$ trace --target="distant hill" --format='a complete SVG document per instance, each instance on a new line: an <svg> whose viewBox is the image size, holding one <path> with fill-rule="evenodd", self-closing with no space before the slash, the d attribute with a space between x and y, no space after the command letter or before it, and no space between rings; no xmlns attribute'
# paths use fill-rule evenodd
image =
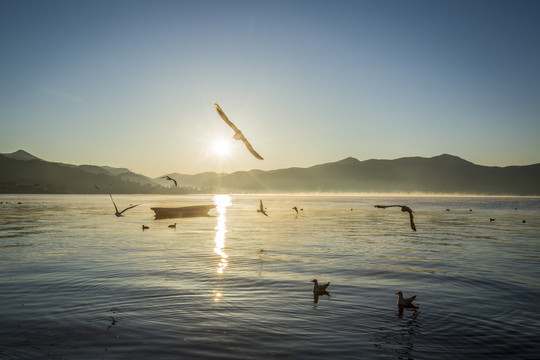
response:
<svg viewBox="0 0 540 360"><path fill-rule="evenodd" d="M112 174L107 170L97 166L89 165L76 165L56 163L45 161L23 151L19 151L12 154L0 154L0 193L83 193L87 194L106 193L149 193L176 194L193 193L193 189L182 187L175 188L165 187L155 183L149 178L142 175L131 173Z"/></svg>
<svg viewBox="0 0 540 360"><path fill-rule="evenodd" d="M307 168L292 168L269 171L256 170L235 172L230 174L207 173L195 175L172 174L179 182L194 187L219 189L225 191L244 193L262 192L269 193L320 192L354 192L381 193L398 192L413 193L417 192L432 193L478 194L491 195L540 195L540 164L525 166L493 167L481 166L451 155L444 154L430 158L409 157L392 160L372 160L360 161L351 157L335 162L317 165Z"/></svg>
<svg viewBox="0 0 540 360"><path fill-rule="evenodd" d="M103 166L62 164L44 161L20 149L16 153L0 155L0 193L119 193L154 193L171 194L228 192L243 193L345 192L386 193L398 192L411 193L448 193L463 194L540 196L540 164L524 166L492 167L477 165L455 156L444 154L430 158L408 157L392 160L373 160L360 161L351 157L336 162L321 164L306 168L291 168L266 171L259 170L241 171L228 174L209 172L193 175L173 173L167 174L178 181L178 187L174 187L172 183L160 177L154 179L131 172L127 169Z"/></svg>
<svg viewBox="0 0 540 360"><path fill-rule="evenodd" d="M17 151L12 153L6 154L0 154L12 159L25 161L32 160L40 160L40 159L29 153L23 150L19 150Z"/></svg>

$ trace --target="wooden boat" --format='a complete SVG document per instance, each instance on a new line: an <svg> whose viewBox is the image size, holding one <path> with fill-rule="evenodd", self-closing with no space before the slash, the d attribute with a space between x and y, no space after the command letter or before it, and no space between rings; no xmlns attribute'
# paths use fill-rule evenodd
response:
<svg viewBox="0 0 540 360"><path fill-rule="evenodd" d="M173 207L155 207L151 208L155 213L155 219L175 218L190 217L209 216L208 213L210 210L216 207L216 205L197 205L195 206Z"/></svg>

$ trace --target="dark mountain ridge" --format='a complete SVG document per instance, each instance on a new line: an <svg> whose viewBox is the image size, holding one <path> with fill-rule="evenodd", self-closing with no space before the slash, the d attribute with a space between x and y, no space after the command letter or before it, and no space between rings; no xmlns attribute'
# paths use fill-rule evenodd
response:
<svg viewBox="0 0 540 360"><path fill-rule="evenodd" d="M356 192L379 193L399 192L410 193L440 193L535 196L540 194L540 164L525 166L493 167L480 166L452 155L444 154L432 158L408 157L391 160L378 160L374 159L363 161L350 157L336 162L321 164L306 168L297 167L267 171L257 170L235 172L230 174L209 173L194 175L169 174L182 183L192 186L202 186L226 191L244 193L258 192L281 193L308 192Z"/></svg>
<svg viewBox="0 0 540 360"><path fill-rule="evenodd" d="M201 192L208 193L222 192L247 193L345 192L364 193L434 193L498 195L540 196L540 164L524 166L492 167L477 165L455 156L445 154L429 158L417 157L406 157L393 160L381 160L373 159L363 161L350 157L335 162L316 165L306 168L296 167L266 171L260 170L240 171L228 174L209 172L192 175L174 173L168 174L178 181L178 187L172 187L171 182L159 177L154 179L119 168L102 167L91 165L73 165L47 162L21 150L15 153L0 155L0 193L115 193L156 193L177 194Z"/></svg>

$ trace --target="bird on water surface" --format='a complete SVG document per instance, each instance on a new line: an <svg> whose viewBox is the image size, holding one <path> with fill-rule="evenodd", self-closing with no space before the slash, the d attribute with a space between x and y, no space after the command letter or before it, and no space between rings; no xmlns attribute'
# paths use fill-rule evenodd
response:
<svg viewBox="0 0 540 360"><path fill-rule="evenodd" d="M254 157L260 160L263 160L262 156L258 154L250 143L245 137L241 131L236 127L234 123L231 122L217 103L213 104L215 105L216 110L222 119L233 129L235 133L232 137L236 140L240 140L244 143L246 147L251 153Z"/></svg>
<svg viewBox="0 0 540 360"><path fill-rule="evenodd" d="M330 282L325 283L327 284L318 284L318 280L317 279L313 279L312 282L314 283L313 292L316 293L325 293L330 283Z"/></svg>
<svg viewBox="0 0 540 360"><path fill-rule="evenodd" d="M413 220L414 218L413 212L411 208L407 206L403 205L376 205L373 207L385 209L389 207L400 207L402 212L407 212L409 213L410 221L411 230L416 231L416 227Z"/></svg>
<svg viewBox="0 0 540 360"><path fill-rule="evenodd" d="M416 295L412 296L408 298L404 298L402 293L403 292L399 291L395 294L398 295L397 305L401 308L405 307L416 308L418 307L411 303L416 299Z"/></svg>

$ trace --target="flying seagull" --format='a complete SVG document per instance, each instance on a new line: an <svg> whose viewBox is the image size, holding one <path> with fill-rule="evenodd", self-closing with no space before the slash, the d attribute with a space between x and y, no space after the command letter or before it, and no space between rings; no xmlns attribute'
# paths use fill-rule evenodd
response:
<svg viewBox="0 0 540 360"><path fill-rule="evenodd" d="M241 131L231 122L217 103L214 103L215 107L218 113L221 117L235 132L236 133L232 136L236 140L242 140L245 145L252 155L258 159L263 160L263 158L257 153L249 142L245 137Z"/></svg>
<svg viewBox="0 0 540 360"><path fill-rule="evenodd" d="M416 227L414 223L413 218L414 218L412 209L410 207L402 205L376 205L373 207L385 209L389 207L400 207L402 212L408 212L409 214L410 220L410 224L413 231L416 231Z"/></svg>
<svg viewBox="0 0 540 360"><path fill-rule="evenodd" d="M413 296L408 298L404 298L402 293L403 292L399 291L396 293L398 296L397 304L400 308L405 307L417 308L418 307L411 303L416 299L416 295Z"/></svg>
<svg viewBox="0 0 540 360"><path fill-rule="evenodd" d="M295 205L292 209L296 211L297 215L298 213L298 209Z"/></svg>
<svg viewBox="0 0 540 360"><path fill-rule="evenodd" d="M177 187L177 181L169 176L165 176L161 178L164 179L168 180L173 181L176 187Z"/></svg>
<svg viewBox="0 0 540 360"><path fill-rule="evenodd" d="M123 210L119 212L117 207L113 199L111 194L109 193L110 196L112 201L115 208L115 215L118 217L124 216L122 214L126 211L139 205L141 204L139 204L133 205L129 207L128 207Z"/></svg>
<svg viewBox="0 0 540 360"><path fill-rule="evenodd" d="M257 213L261 213L268 217L268 215L265 210L261 199L260 201L260 205L258 210L257 208Z"/></svg>
<svg viewBox="0 0 540 360"><path fill-rule="evenodd" d="M312 282L314 283L313 292L316 293L325 293L328 286L329 286L330 282L328 282L325 284L323 284L319 285L317 279L313 279Z"/></svg>

